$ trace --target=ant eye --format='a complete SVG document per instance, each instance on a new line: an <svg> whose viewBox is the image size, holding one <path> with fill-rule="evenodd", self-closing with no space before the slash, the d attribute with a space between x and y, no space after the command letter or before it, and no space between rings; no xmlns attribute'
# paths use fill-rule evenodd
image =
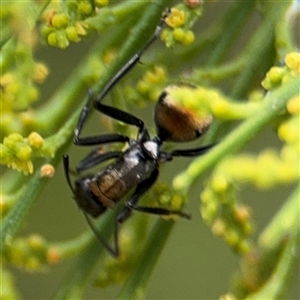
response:
<svg viewBox="0 0 300 300"><path fill-rule="evenodd" d="M206 132L212 121L212 116L208 114L200 118L195 111L188 107L181 101L176 101L178 97L178 91L183 91L197 88L194 85L182 84L180 85L172 85L167 87L162 93L159 98L155 108L155 121L157 133L159 137L162 141L167 140L175 142L183 142L195 140Z"/></svg>

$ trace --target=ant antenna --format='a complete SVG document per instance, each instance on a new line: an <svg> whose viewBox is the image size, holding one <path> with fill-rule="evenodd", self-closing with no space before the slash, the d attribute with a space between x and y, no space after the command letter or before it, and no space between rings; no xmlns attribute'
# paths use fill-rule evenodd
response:
<svg viewBox="0 0 300 300"><path fill-rule="evenodd" d="M67 182L73 194L74 194L75 191L73 185L72 186L69 174L69 156L67 155L63 155L63 161L65 176L67 180Z"/></svg>

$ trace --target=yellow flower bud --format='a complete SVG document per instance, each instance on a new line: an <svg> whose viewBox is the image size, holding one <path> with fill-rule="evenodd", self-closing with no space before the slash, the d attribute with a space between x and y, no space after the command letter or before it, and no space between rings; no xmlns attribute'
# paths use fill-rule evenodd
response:
<svg viewBox="0 0 300 300"><path fill-rule="evenodd" d="M39 83L42 83L48 75L49 72L47 67L43 64L41 63L37 63L35 66L32 78L34 80Z"/></svg>
<svg viewBox="0 0 300 300"><path fill-rule="evenodd" d="M86 35L87 33L83 25L84 24L79 23L81 22L76 22L75 25L76 30L79 36L80 35Z"/></svg>
<svg viewBox="0 0 300 300"><path fill-rule="evenodd" d="M195 39L195 37L194 33L190 30L189 30L185 32L185 39L182 41L183 45L187 46L193 43Z"/></svg>
<svg viewBox="0 0 300 300"><path fill-rule="evenodd" d="M271 82L275 83L279 83L281 81L283 73L284 73L284 70L282 68L278 67L272 67L267 74L267 75L271 81Z"/></svg>
<svg viewBox="0 0 300 300"><path fill-rule="evenodd" d="M212 225L212 231L215 235L219 236L223 236L225 234L227 227L225 223L222 219L216 219Z"/></svg>
<svg viewBox="0 0 300 300"><path fill-rule="evenodd" d="M29 247L33 250L36 250L43 249L45 245L45 241L44 241L43 237L37 234L31 234L28 239L28 243Z"/></svg>
<svg viewBox="0 0 300 300"><path fill-rule="evenodd" d="M294 71L298 73L300 72L300 53L298 52L290 52L292 53L288 53L285 58L285 62L288 67L289 68Z"/></svg>
<svg viewBox="0 0 300 300"><path fill-rule="evenodd" d="M107 0L95 0L94 3L95 1L95 6L107 6L109 1Z"/></svg>
<svg viewBox="0 0 300 300"><path fill-rule="evenodd" d="M58 263L61 259L61 255L60 251L56 248L55 247L51 247L51 249L50 247L47 253L47 260L50 264L54 264Z"/></svg>
<svg viewBox="0 0 300 300"><path fill-rule="evenodd" d="M43 145L44 141L42 137L37 133L36 132L32 132L28 137L28 144L32 147L36 149L40 149Z"/></svg>
<svg viewBox="0 0 300 300"><path fill-rule="evenodd" d="M290 114L299 114L300 112L300 99L299 95L294 96L292 99L291 98L287 104L287 109Z"/></svg>
<svg viewBox="0 0 300 300"><path fill-rule="evenodd" d="M211 184L213 189L217 192L220 193L222 193L226 191L228 187L228 182L224 176L220 175L215 175L213 179Z"/></svg>
<svg viewBox="0 0 300 300"><path fill-rule="evenodd" d="M87 1L80 1L78 4L78 9L80 12L81 13L87 15L91 13L93 9L91 4Z"/></svg>
<svg viewBox="0 0 300 300"><path fill-rule="evenodd" d="M51 32L47 37L48 44L51 46L57 46L57 37L55 32Z"/></svg>
<svg viewBox="0 0 300 300"><path fill-rule="evenodd" d="M43 165L40 169L40 176L43 177L52 178L54 176L55 172L55 168L50 164L47 164Z"/></svg>
<svg viewBox="0 0 300 300"><path fill-rule="evenodd" d="M67 26L69 21L69 18L67 14L63 13L57 13L52 17L51 22L52 26L56 28L62 28Z"/></svg>
<svg viewBox="0 0 300 300"><path fill-rule="evenodd" d="M32 148L31 150L30 146L26 145L22 145L16 152L16 157L21 161L27 161L31 158Z"/></svg>
<svg viewBox="0 0 300 300"><path fill-rule="evenodd" d="M186 19L185 16L185 12L177 9L178 8L173 8L171 9L171 13L165 20L166 24L171 27L174 28L179 27L185 24Z"/></svg>

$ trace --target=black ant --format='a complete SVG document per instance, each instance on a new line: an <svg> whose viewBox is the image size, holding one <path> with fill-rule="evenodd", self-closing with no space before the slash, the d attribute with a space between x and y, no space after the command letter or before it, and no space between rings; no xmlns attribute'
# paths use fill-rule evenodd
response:
<svg viewBox="0 0 300 300"><path fill-rule="evenodd" d="M173 104L168 91L175 86L170 86L163 91L159 98L155 108L155 123L157 130L157 137L151 138L142 120L129 113L116 108L102 104L101 101L112 88L139 60L144 51L154 42L161 32L165 17L164 15L158 25L153 36L143 48L130 59L112 79L98 96L94 99L93 104L96 110L112 118L137 127L138 135L136 139L132 139L126 136L117 133L84 137L79 137L89 112L91 102L93 98L91 92L88 99L81 112L74 134L74 144L82 146L98 145L119 142L129 143L126 151L110 151L103 153L97 148L79 162L75 169L78 174L103 162L110 159L115 159L115 161L97 173L84 176L75 181L74 188L71 183L69 173L69 158L67 154L63 156L65 174L69 185L74 195L75 200L85 216L90 226L109 253L116 257L119 255L117 226L128 218L133 210L158 215L176 215L189 219L190 215L180 211L157 207L139 206L138 202L143 194L153 185L159 174L159 165L164 162L171 161L174 156L180 156L189 157L202 155L210 149L212 145L193 149L175 150L168 152L161 150L162 143L167 140L178 142L194 140L204 133L212 120L198 120L186 111ZM89 216L96 218L105 212L107 208L112 208L135 186L134 192L125 203L124 207L116 217L116 228L113 247L110 246L94 228Z"/></svg>

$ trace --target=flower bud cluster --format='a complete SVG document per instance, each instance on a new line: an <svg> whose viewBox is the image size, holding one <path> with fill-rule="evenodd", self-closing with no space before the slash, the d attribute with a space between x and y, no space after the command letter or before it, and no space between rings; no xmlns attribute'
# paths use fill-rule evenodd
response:
<svg viewBox="0 0 300 300"><path fill-rule="evenodd" d="M289 146L298 156L300 153L300 130L299 126L300 122L300 100L299 95L297 95L288 101L287 106L287 111L290 115L282 121L279 126L277 132L280 139L285 142L287 146Z"/></svg>
<svg viewBox="0 0 300 300"><path fill-rule="evenodd" d="M247 250L248 240L253 228L250 219L251 214L248 208L243 205L239 204L237 192L241 185L251 184L260 189L270 189L280 185L292 184L298 182L300 178L299 169L299 156L289 145L284 145L280 153L270 149L263 150L258 156L248 154L244 154L224 160L214 172L201 196L202 205L201 210L203 218L215 234L223 237L230 246L239 251Z"/></svg>
<svg viewBox="0 0 300 300"><path fill-rule="evenodd" d="M300 53L298 52L292 52L287 54L285 58L285 62L284 66L279 67L277 66L273 66L266 75L266 76L262 82L262 86L267 90L272 90L283 84L291 78L296 77L294 76L299 76L300 70Z"/></svg>
<svg viewBox="0 0 300 300"><path fill-rule="evenodd" d="M277 155L280 162L279 166L271 177L272 179L276 174L278 177L278 181L290 183L300 177L299 173L300 165L299 163L300 159L300 126L299 128L300 120L300 98L299 94L291 98L288 102L286 108L287 113L281 120L277 128L277 133L280 140L284 142L281 152ZM283 74L277 83L283 84L292 77L300 75L300 53L292 52L285 56L285 66L281 68ZM266 77L265 80L269 80L270 85L273 88L275 82L271 72L273 68L271 68Z"/></svg>
<svg viewBox="0 0 300 300"><path fill-rule="evenodd" d="M161 207L174 211L182 211L185 203L186 203L187 199L187 197L181 193L177 192L170 188L168 184L164 183L157 183L153 189L152 189L150 197L151 201L151 206ZM163 216L164 219L175 219L178 217L175 215L171 215L167 216ZM153 199L155 199L155 202L153 202Z"/></svg>
<svg viewBox="0 0 300 300"><path fill-rule="evenodd" d="M246 118L254 113L259 109L261 105L261 101L250 101L245 103L241 103L235 102L224 96L221 92L216 89L198 86L199 87L188 84L182 84L178 85L170 91L170 97L175 104L180 107L184 107L198 116L199 120L204 117L210 115L222 120L235 120L242 119Z"/></svg>
<svg viewBox="0 0 300 300"><path fill-rule="evenodd" d="M11 263L20 268L23 268L29 271L43 271L48 264L53 264L57 263L60 259L60 255L58 251L54 248L49 246L47 241L41 236L36 234L33 234L25 238L20 238L7 242L7 246L4 251L3 258L6 262Z"/></svg>
<svg viewBox="0 0 300 300"><path fill-rule="evenodd" d="M183 5L183 3L171 8L171 13L166 17L165 21L169 28L164 29L161 35L162 40L164 40L167 46L171 47L179 43L179 44L187 46L193 43L195 39L194 33L190 29L196 20L201 14L201 7L200 3L192 3L192 1L186 1Z"/></svg>
<svg viewBox="0 0 300 300"><path fill-rule="evenodd" d="M2 109L1 110L1 114L11 111L19 111L27 109L32 103L38 99L39 93L35 83L43 83L45 79L48 75L48 69L44 64L40 63L34 63L30 68L30 70L28 70L27 66L21 67L14 71L5 73L0 77ZM29 76L25 75L29 73ZM24 70L25 67L27 70Z"/></svg>
<svg viewBox="0 0 300 300"><path fill-rule="evenodd" d="M292 97L288 102L286 109L287 113L282 119L277 129L278 136L284 143L280 151L272 149L264 149L257 155L243 154L223 160L214 172L209 181L205 189L201 194L201 213L205 221L211 228L215 234L220 236L232 247L239 252L243 252L249 249L250 236L253 230L253 226L250 219L251 215L250 209L240 203L238 196L238 190L241 185L252 185L259 189L271 189L279 185L287 185L299 182L300 176L299 171L300 167L299 163L300 159L300 136L299 132L300 116L299 118L300 106L299 95ZM272 67L261 84L267 89L271 90L285 83L290 78L298 75L300 71L300 57L299 53L291 53L286 56L285 61L286 65L283 67ZM217 112L215 104L225 103L224 107L228 104L226 100L216 100L216 95L209 98L212 103L211 108L215 116L221 117ZM254 108L252 113L259 108L261 96L258 96L258 101L252 103L258 106ZM226 116L233 116L234 109L231 109ZM253 105L250 101L247 105ZM227 108L222 110L226 112Z"/></svg>
<svg viewBox="0 0 300 300"><path fill-rule="evenodd" d="M241 253L247 252L250 248L250 237L253 231L253 226L251 220L251 211L247 206L240 204L237 197L234 182L227 178L220 172L215 172L213 176L200 195L201 201L201 207L200 209L202 217L205 222L211 229L214 234L223 238L236 252Z"/></svg>
<svg viewBox="0 0 300 300"><path fill-rule="evenodd" d="M40 95L38 84L42 84L47 77L49 72L47 66L43 63L36 61L34 53L36 49L38 38L35 28L35 24L38 18L38 13L41 8L41 3L33 2L20 2L10 1L5 4L1 16L3 23L3 32L11 32L7 41L3 40L2 42L0 67L2 72L0 76L0 85L1 109L0 113L1 139L8 134L14 132L27 133L32 129L35 122L32 111L30 108L34 102L38 100Z"/></svg>
<svg viewBox="0 0 300 300"><path fill-rule="evenodd" d="M78 0L74 1L68 1L62 4L58 4L58 2L54 1L48 6L43 16L44 18L44 23L41 29L42 33L46 38L49 45L63 49L69 46L70 42L79 42L81 38L89 33L89 27L86 21L88 18L96 15L99 8L107 5L109 0L99 0L95 1L89 0Z"/></svg>
<svg viewBox="0 0 300 300"><path fill-rule="evenodd" d="M3 142L0 146L0 157L1 163L7 166L20 172L22 172L26 175L33 173L34 169L32 161L32 157L37 156L52 156L51 146L47 144L41 136L37 132L33 132L26 138L22 137L19 133L13 133L4 138Z"/></svg>
<svg viewBox="0 0 300 300"><path fill-rule="evenodd" d="M2 133L1 131L2 136L15 131L21 132L26 127L35 122L28 108L39 98L39 91L35 83L41 84L44 81L48 74L48 69L43 63L34 63L30 67L26 62L23 66L21 63L15 71L4 73L0 78L0 82L1 88L0 92L1 98L1 110L0 114Z"/></svg>
<svg viewBox="0 0 300 300"><path fill-rule="evenodd" d="M160 94L166 85L167 80L167 76L166 72L164 68L160 66L153 66L155 67L151 70L146 71L142 77L137 83L135 87L128 86L126 89L126 94L127 98L132 100L135 104L141 106L145 103L144 99L148 99L152 102L156 102Z"/></svg>

